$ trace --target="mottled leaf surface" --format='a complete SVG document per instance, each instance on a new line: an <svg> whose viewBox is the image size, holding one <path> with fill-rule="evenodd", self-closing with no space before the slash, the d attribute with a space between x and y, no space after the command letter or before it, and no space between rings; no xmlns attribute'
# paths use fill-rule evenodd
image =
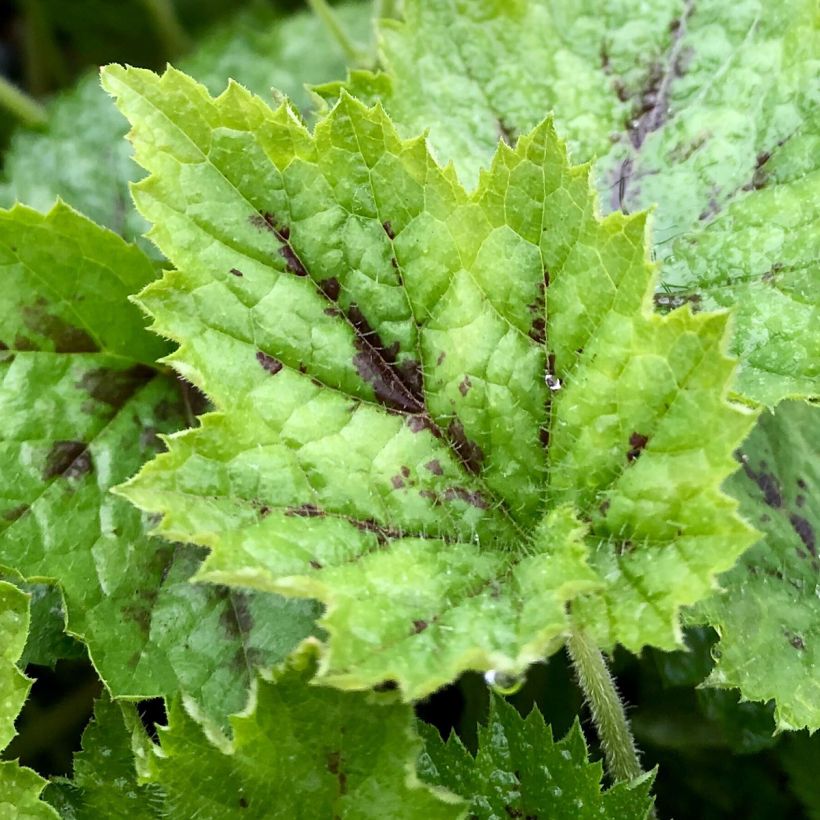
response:
<svg viewBox="0 0 820 820"><path fill-rule="evenodd" d="M785 397L816 394L820 351L817 308L820 189L817 104L818 18L813 0L723 2L719 0L618 0L559 4L544 0L407 0L405 23L383 22L381 41L384 73L353 72L345 88L366 99L380 99L406 136L428 127L431 146L439 160L454 162L464 180L474 185L479 169L488 166L499 139L514 142L551 109L577 160L599 159L595 173L604 209L632 211L655 205L655 255L664 262L657 302L663 309L688 302L701 309L737 306L732 350L742 359L738 390L770 406ZM319 89L330 100L338 96L339 84Z"/></svg>
<svg viewBox="0 0 820 820"><path fill-rule="evenodd" d="M196 547L167 544L147 534L143 517L126 502L109 494L109 487L128 478L163 446L157 435L186 425L184 394L177 379L151 365L169 346L144 330L142 316L127 296L153 279L153 267L144 254L60 204L46 216L21 206L0 213L0 272L3 282L0 318L0 564L29 580L58 582L64 596L68 632L86 641L91 658L112 692L119 696L144 697L186 691L223 717L244 703L244 691L256 664L278 662L311 629L312 605L222 588L195 586L188 582L202 558Z"/></svg>
<svg viewBox="0 0 820 820"><path fill-rule="evenodd" d="M21 130L14 137L0 173L0 205L10 206L17 200L43 211L50 208L58 196L98 223L131 240L139 240L147 225L134 209L128 191L129 182L139 177L139 169L132 161L130 147L124 138L128 124L99 85L97 73L80 81L75 88L57 97L48 107L49 125L43 133ZM223 89L229 77L268 98L273 87L289 95L302 110L309 110L309 100L303 84L326 81L343 75L345 64L339 48L315 16L304 12L283 18L269 4L252 12L239 13L200 42L193 53L180 60L180 66L206 84L215 94ZM343 24L361 41L367 43L371 12L369 4L347 4L337 10Z"/></svg>
<svg viewBox="0 0 820 820"><path fill-rule="evenodd" d="M130 734L121 710L134 707L120 706L103 697L96 702L93 719L83 733L81 750L74 755L72 778L54 778L45 791L44 799L57 809L61 817L71 820L151 820L168 815L163 812L163 795L154 785L138 783Z"/></svg>
<svg viewBox="0 0 820 820"><path fill-rule="evenodd" d="M139 297L160 333L182 344L168 361L212 398L219 412L203 417L201 428L182 434L123 491L140 506L163 517L159 533L212 548L200 578L320 599L328 606L321 623L331 637L320 670L326 681L356 689L394 678L408 698L422 696L470 668L518 673L559 644L568 626L565 603L579 595L572 612L603 643L676 645L678 607L707 595L714 571L728 568L753 536L718 485L737 465L730 456L754 417L724 400L734 365L723 353L726 315L680 310L663 318L648 311L654 269L647 260L644 215L598 218L585 167L571 167L549 121L510 148L502 146L476 192L468 195L451 171L435 165L422 139L402 141L381 109L368 109L347 95L311 135L286 104L274 110L235 84L215 100L189 77L110 67L103 80L132 122L136 156L151 175L133 190L138 208L153 224L150 236L177 267Z"/></svg>
<svg viewBox="0 0 820 820"><path fill-rule="evenodd" d="M29 623L29 605L28 596L12 584L0 580L0 752L4 749L15 735L14 722L24 703L32 682L19 670L17 663L26 642ZM0 761L0 816L19 818L23 820L54 820L57 816L53 810L39 800L39 796L47 782L30 769L19 766L17 761Z"/></svg>
<svg viewBox="0 0 820 820"><path fill-rule="evenodd" d="M720 579L725 591L698 605L692 618L716 627L721 639L714 651L717 662L706 684L722 687L737 687L747 700L776 701L775 718L780 729L820 728L820 602L818 580L820 569L816 542L820 513L817 491L820 480L820 409L807 404L787 401L763 417L737 454L743 468L727 483L727 489L740 500L742 513L763 533L763 539L743 556L736 567Z"/></svg>
<svg viewBox="0 0 820 820"><path fill-rule="evenodd" d="M153 749L147 762L151 781L160 785L166 795L163 816L208 820L234 816L246 818L403 818L425 820L464 817L464 803L449 792L420 783L414 769L421 743L413 728L412 708L398 702L395 694L353 693L307 685L315 672L315 649L306 645L268 680L259 679L245 711L230 718L233 739L226 738L214 727L199 721L178 704L170 709L168 727L159 728L161 746Z"/></svg>
<svg viewBox="0 0 820 820"><path fill-rule="evenodd" d="M515 708L495 695L491 700L488 722L479 726L478 751L474 757L454 733L444 743L437 730L422 723L420 729L425 740L425 749L419 759L418 772L423 780L461 795L470 801L470 816L483 820L508 817L549 818L553 820L641 820L649 815L652 805L650 793L653 776L648 774L632 784L619 783L606 791L602 789L603 766L600 762L589 763L585 739L577 720L564 738L556 742L539 711L535 708L523 719Z"/></svg>

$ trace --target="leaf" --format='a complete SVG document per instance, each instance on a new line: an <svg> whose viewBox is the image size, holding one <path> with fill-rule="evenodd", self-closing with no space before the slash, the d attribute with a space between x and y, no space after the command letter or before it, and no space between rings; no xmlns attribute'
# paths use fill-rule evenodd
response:
<svg viewBox="0 0 820 820"><path fill-rule="evenodd" d="M597 158L596 177L605 208L633 211L655 205L655 255L665 263L657 302L663 308L690 302L702 309L737 306L732 350L742 361L737 390L770 406L785 397L814 395L819 374L820 338L814 294L817 288L818 150L819 133L813 94L820 30L813 0L790 0L776 4L755 0L730 5L716 0L585 2L557 4L544 0L470 0L406 0L406 23L383 21L381 39L384 74L353 72L344 87L356 96L381 100L403 134L412 135L431 124L429 139L439 161L453 161L465 182L475 183L479 168L487 166L500 138L513 143L551 109L578 160ZM340 83L317 89L328 100L338 97Z"/></svg>
<svg viewBox="0 0 820 820"><path fill-rule="evenodd" d="M716 627L721 639L714 652L717 662L706 683L713 686L739 688L745 699L761 701L776 700L775 718L779 729L820 728L820 682L816 673L820 648L820 599L817 595L817 577L820 565L817 554L816 532L820 511L815 490L820 474L816 443L820 438L820 410L795 401L781 404L774 413L765 414L738 453L743 469L727 483L727 489L741 501L741 511L764 532L763 539L743 556L737 566L720 579L726 591L699 604L691 619Z"/></svg>
<svg viewBox="0 0 820 820"><path fill-rule="evenodd" d="M470 799L470 816L476 818L547 817L551 820L590 820L600 818L640 820L649 816L653 802L649 792L655 775L649 774L632 783L619 783L606 791L602 791L603 768L600 762L589 763L586 743L577 719L564 739L553 741L552 731L535 707L526 718L522 718L515 708L497 696L492 696L487 726L479 726L478 752L474 757L453 733L445 744L436 729L421 722L420 729L425 740L425 750L419 760L418 768L421 779Z"/></svg>
<svg viewBox="0 0 820 820"><path fill-rule="evenodd" d="M11 584L0 580L0 751L4 750L15 734L14 722L27 697L31 682L18 668L16 664L25 645L29 622L29 605L28 596ZM14 761L2 760L0 764L0 816L14 817L23 820L58 817L55 812L39 800L39 796L47 782L30 769L21 767Z"/></svg>
<svg viewBox="0 0 820 820"><path fill-rule="evenodd" d="M285 104L275 111L235 84L215 101L191 79L171 69L161 78L146 71L109 67L103 81L132 122L137 159L152 175L133 189L137 206L154 225L149 236L177 267L139 297L159 333L182 344L167 361L211 396L219 412L204 417L200 428L170 438L169 449L121 491L142 508L163 515L159 534L208 546L212 551L198 578L321 599L330 648L321 665L322 680L356 690L393 678L408 699L421 697L470 668L516 674L560 645L568 626L565 603L602 644L674 646L678 638L677 609L708 594L714 571L727 568L754 537L717 486L736 466L729 454L749 428L754 414L723 399L734 365L723 353L726 315L679 311L662 318L644 309L652 277L644 243L645 215L597 218L585 167L571 167L549 121L499 155L475 194L467 195L450 170L435 166L421 138L403 143L380 108L367 109L347 95L311 135Z"/></svg>
<svg viewBox="0 0 820 820"><path fill-rule="evenodd" d="M154 820L162 816L163 796L155 786L138 784L130 735L123 719L122 708L104 697L95 702L94 718L83 733L82 750L74 756L72 779L54 778L47 789L44 798L58 809L61 817L73 820L94 820L104 817L108 820Z"/></svg>
<svg viewBox="0 0 820 820"><path fill-rule="evenodd" d="M65 602L68 632L86 642L92 661L115 696L146 697L187 692L218 716L240 707L255 665L276 663L310 631L315 608L309 604L188 583L201 561L201 551L191 546L166 544L147 535L143 519L129 504L107 493L110 487L128 477L163 446L157 435L185 425L184 399L177 380L152 364L169 346L144 330L139 310L128 302L128 295L153 279L153 266L142 253L60 203L46 216L21 206L0 213L0 264L4 277L4 295L0 305L0 416L4 421L0 444L0 563L31 581L59 582Z"/></svg>
<svg viewBox="0 0 820 820"><path fill-rule="evenodd" d="M245 711L231 717L232 741L176 704L169 711L169 727L159 727L161 746L153 751L149 762L152 780L161 785L166 796L164 816L210 818L233 816L260 818L271 816L361 818L392 817L433 819L463 817L462 802L446 791L423 785L416 776L414 763L421 744L413 730L412 709L399 703L394 694L348 693L307 685L316 670L315 648L308 643L268 680L258 680Z"/></svg>
<svg viewBox="0 0 820 820"><path fill-rule="evenodd" d="M126 122L100 87L96 73L81 80L73 90L62 95L49 105L49 128L43 133L19 130L4 158L4 165L0 179L0 205L11 206L17 199L43 211L50 208L58 196L89 217L130 240L139 240L146 226L131 205L127 184L139 177L139 170L131 160L131 150L125 139ZM292 97L306 111L310 104L303 83L328 80L344 73L344 62L337 46L315 16L303 12L284 18L268 6L249 12L244 12L214 30L191 55L181 60L179 64L216 92L222 90L230 76L265 97L273 86ZM370 4L354 3L336 9L345 27L364 39L370 24Z"/></svg>

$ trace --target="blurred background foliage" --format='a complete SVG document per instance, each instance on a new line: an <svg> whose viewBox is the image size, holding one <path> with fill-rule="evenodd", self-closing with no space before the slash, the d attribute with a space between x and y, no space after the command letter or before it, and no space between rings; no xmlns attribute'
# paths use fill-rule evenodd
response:
<svg viewBox="0 0 820 820"><path fill-rule="evenodd" d="M231 75L264 96L273 86L291 95L304 113L312 101L302 85L342 77L346 56L298 0L0 0L0 77L47 107L48 125L22 124L0 107L0 207L18 199L43 210L58 196L131 240L138 240L144 225L125 201L125 186L138 172L122 139L127 127L96 83L96 67L114 61L156 69L172 60L218 92ZM737 691L697 688L710 671L716 635L709 629L687 631L688 652L664 653L646 650L640 658L618 651L612 661L647 768L659 767L656 788L658 815L663 818L744 818L748 820L803 817L820 820L820 780L815 766L820 757L820 733L811 739L806 732L775 736L772 704L740 703ZM69 774L80 739L102 685L81 644L64 634L59 592L45 585L23 585L32 595L32 630L22 664L36 683L17 724L19 734L2 757L19 760L46 776ZM563 652L532 668L523 687L510 699L523 714L537 706L560 738L579 713L586 722L593 753L600 757L582 701ZM420 718L436 725L444 735L454 730L474 750L477 723L486 717L489 695L482 676L469 674L417 706ZM341 9L340 18L359 46L368 47L370 4L360 3ZM165 720L161 701L139 703L139 711L147 727ZM277 23L293 14L302 15L284 31Z"/></svg>

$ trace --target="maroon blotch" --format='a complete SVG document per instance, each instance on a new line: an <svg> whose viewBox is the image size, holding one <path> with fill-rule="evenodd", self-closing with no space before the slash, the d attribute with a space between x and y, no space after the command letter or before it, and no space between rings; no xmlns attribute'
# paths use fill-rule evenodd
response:
<svg viewBox="0 0 820 820"><path fill-rule="evenodd" d="M256 359L260 366L271 375L275 375L281 371L283 367L282 362L275 358L261 351L257 351L256 355Z"/></svg>

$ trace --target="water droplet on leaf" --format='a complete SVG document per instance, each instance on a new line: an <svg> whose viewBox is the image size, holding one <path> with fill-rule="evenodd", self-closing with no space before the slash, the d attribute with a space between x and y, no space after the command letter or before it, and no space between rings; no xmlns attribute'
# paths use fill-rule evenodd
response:
<svg viewBox="0 0 820 820"><path fill-rule="evenodd" d="M523 686L526 679L524 675L513 675L497 670L490 670L485 673L484 677L487 684L497 693L503 695L511 695L517 693Z"/></svg>

